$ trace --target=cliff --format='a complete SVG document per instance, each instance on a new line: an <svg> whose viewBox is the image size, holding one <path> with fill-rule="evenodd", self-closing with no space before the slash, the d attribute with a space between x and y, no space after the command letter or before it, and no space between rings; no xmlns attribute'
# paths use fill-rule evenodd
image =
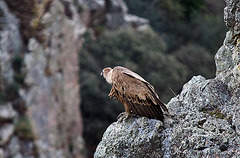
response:
<svg viewBox="0 0 240 158"><path fill-rule="evenodd" d="M78 73L79 69L78 56L83 40L82 36L85 31L86 27L84 20L84 11L80 15L78 8L83 5L75 1L47 0L41 1L0 1L0 33L1 83L1 117L0 136L1 140L0 149L0 157L82 157L84 149L84 145L82 135L83 126L79 109L80 102L79 91L79 77Z"/></svg>
<svg viewBox="0 0 240 158"><path fill-rule="evenodd" d="M224 20L229 30L226 35L223 45L218 51L215 57L216 69L216 77L212 79L206 79L201 76L194 76L189 82L184 85L181 93L172 99L167 105L171 116L166 118L164 124L156 120L144 118L135 118L129 119L120 123L116 122L110 125L105 132L102 139L97 148L94 157L98 158L103 157L155 157L240 157L240 105L239 107L240 99L240 71L239 40L239 6L239 2L234 0L226 0L226 6L224 10Z"/></svg>

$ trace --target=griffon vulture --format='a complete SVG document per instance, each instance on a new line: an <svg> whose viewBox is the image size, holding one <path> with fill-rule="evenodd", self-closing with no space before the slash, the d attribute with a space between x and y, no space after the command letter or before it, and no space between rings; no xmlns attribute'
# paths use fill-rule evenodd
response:
<svg viewBox="0 0 240 158"><path fill-rule="evenodd" d="M135 114L140 116L144 116L150 118L157 119L163 122L164 117L162 109L168 113L168 111L165 105L159 98L159 97L155 91L153 86L145 80L139 75L124 67L118 66L117 66L113 68L113 69L109 67L103 69L101 74L112 87L108 97L116 99L123 103L125 108L126 113L124 113L123 119L126 119L130 116Z"/></svg>

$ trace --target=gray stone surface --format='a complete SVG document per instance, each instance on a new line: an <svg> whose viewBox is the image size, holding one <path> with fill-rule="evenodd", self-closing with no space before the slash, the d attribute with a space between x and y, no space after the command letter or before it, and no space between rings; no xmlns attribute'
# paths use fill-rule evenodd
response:
<svg viewBox="0 0 240 158"><path fill-rule="evenodd" d="M168 104L169 111L175 116L171 119L177 121L173 123L173 128L170 128L168 137L165 138L172 140L170 150L171 156L194 157L205 157L209 156L222 157L230 157L234 156L238 157L240 154L240 142L239 144L240 136L236 129L237 124L233 122L240 99L239 95L237 96L232 96L231 91L229 91L227 85L217 79L206 80L200 76L192 78L188 83L184 85L182 93L171 100Z"/></svg>
<svg viewBox="0 0 240 158"><path fill-rule="evenodd" d="M86 29L80 18L72 1L65 2L57 0L52 2L51 6L47 12L43 14L41 21L46 26L42 31L45 39L43 43L34 38L29 39L28 47L29 53L25 55L25 70L26 74L24 83L30 87L26 89L22 89L20 93L28 108L28 115L32 124L34 132L38 138L37 145L40 157L81 157L82 144L77 141L82 134L82 129L81 118L79 110L80 99L79 98L79 92L78 73L79 69L78 62L78 54L83 41L82 36ZM69 150L69 146L72 146L72 151Z"/></svg>
<svg viewBox="0 0 240 158"><path fill-rule="evenodd" d="M128 14L128 9L124 1L122 0L110 0L109 3L110 3L107 9L106 18L106 26L111 29L115 30L116 29L122 28L127 29L134 29L143 30L149 28L149 21L146 19L138 17L134 15Z"/></svg>
<svg viewBox="0 0 240 158"><path fill-rule="evenodd" d="M13 137L10 141L6 149L5 150L5 157L13 157L18 155L20 151L21 148L20 145L18 137Z"/></svg>
<svg viewBox="0 0 240 158"><path fill-rule="evenodd" d="M152 120L143 117L141 118L132 118L122 122L123 123L116 122L109 126L104 134L101 142L98 146L94 155L95 158L112 157L163 157L163 152L162 154L161 149L163 138L161 132L163 128L162 122L157 120L152 119Z"/></svg>
<svg viewBox="0 0 240 158"><path fill-rule="evenodd" d="M237 0L225 0L226 4L226 7L224 9L224 21L229 29L232 30L234 30L235 33L238 34L240 30L240 14L239 10L240 2Z"/></svg>
<svg viewBox="0 0 240 158"><path fill-rule="evenodd" d="M0 146L4 145L9 141L11 136L13 135L14 129L14 125L12 124L6 124L0 127Z"/></svg>
<svg viewBox="0 0 240 158"><path fill-rule="evenodd" d="M14 120L12 119L16 116L16 112L13 108L11 103L7 103L3 105L0 105L0 121L10 120Z"/></svg>
<svg viewBox="0 0 240 158"><path fill-rule="evenodd" d="M4 153L2 148L0 148L0 158L4 158Z"/></svg>
<svg viewBox="0 0 240 158"><path fill-rule="evenodd" d="M133 29L142 30L150 28L148 20L134 15L128 14L128 9L124 1L122 0L96 0L92 1L87 1L87 6L91 13L90 16L89 22L91 26L105 25L108 28L113 30L120 29Z"/></svg>
<svg viewBox="0 0 240 158"><path fill-rule="evenodd" d="M82 36L86 29L87 24L85 20L88 14L85 14L84 7L81 15L81 4L86 4L86 0L58 0L52 1L48 0L44 1L30 1L26 4L26 8L21 7L11 8L20 2L16 1L1 1L0 2L0 85L1 91L8 84L12 84L17 87L16 91L20 96L16 95L7 103L0 106L0 119L1 123L0 130L0 144L3 149L3 154L7 157L71 157L83 157L84 142L82 138L82 126L81 117L79 109L80 101L78 73L79 67L78 56L83 40ZM14 124L18 119L13 112L19 110L17 115L23 116L27 115L32 128L33 134L38 139L34 140L26 140L18 139L18 135L14 133ZM12 67L14 57L19 54L24 62L17 75L21 77L24 83L15 80L16 74ZM28 11L28 9L34 10L34 12ZM19 30L18 24L22 24ZM23 35L24 41L22 40L21 35ZM24 125L20 128L24 130ZM33 13L35 15L28 15Z"/></svg>
<svg viewBox="0 0 240 158"><path fill-rule="evenodd" d="M18 20L13 14L9 12L9 10L5 2L4 1L0 1L0 12L2 13L0 16L0 78L1 78L0 82L2 85L1 81L3 80L8 83L11 83L13 79L13 70L11 66L11 62L15 55L21 52L22 50L22 42L19 30Z"/></svg>

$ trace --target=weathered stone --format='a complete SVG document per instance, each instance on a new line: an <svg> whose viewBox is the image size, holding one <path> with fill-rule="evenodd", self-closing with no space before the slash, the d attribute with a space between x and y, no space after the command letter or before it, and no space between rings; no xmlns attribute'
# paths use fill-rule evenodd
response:
<svg viewBox="0 0 240 158"><path fill-rule="evenodd" d="M19 152L18 154L12 157L13 158L23 158L23 157Z"/></svg>
<svg viewBox="0 0 240 158"><path fill-rule="evenodd" d="M143 30L149 28L149 21L146 19L135 16L127 13L128 10L126 5L124 1L122 0L110 0L109 3L107 10L106 17L106 26L111 29L117 29L121 28L128 29L134 29Z"/></svg>
<svg viewBox="0 0 240 158"><path fill-rule="evenodd" d="M16 116L16 113L14 109L13 108L11 103L8 103L4 105L0 105L0 121L11 120Z"/></svg>
<svg viewBox="0 0 240 158"><path fill-rule="evenodd" d="M147 19L141 18L137 16L129 14L125 14L124 17L124 21L133 28L137 28L139 30L145 30L149 28L151 26L147 25L150 23L149 22Z"/></svg>
<svg viewBox="0 0 240 158"><path fill-rule="evenodd" d="M12 60L16 54L17 54L22 51L22 42L18 27L18 21L16 17L12 14L9 11L7 6L4 1L0 1L0 12L2 13L0 16L0 65L0 78L1 76L0 82L2 85L1 81L4 80L8 83L11 83L13 79L13 75L14 73L12 67Z"/></svg>
<svg viewBox="0 0 240 158"><path fill-rule="evenodd" d="M224 20L226 24L229 29L234 31L235 34L238 34L240 30L240 2L236 0L225 0L226 4L226 7L224 9Z"/></svg>
<svg viewBox="0 0 240 158"><path fill-rule="evenodd" d="M240 108L239 104L234 105L236 106L234 110L233 119L232 117L233 124L235 129L239 136L240 134Z"/></svg>
<svg viewBox="0 0 240 158"><path fill-rule="evenodd" d="M17 137L13 137L10 141L5 150L5 157L12 157L17 156L20 150L20 148L19 139Z"/></svg>
<svg viewBox="0 0 240 158"><path fill-rule="evenodd" d="M0 148L0 158L4 158L4 152L2 148Z"/></svg>
<svg viewBox="0 0 240 158"><path fill-rule="evenodd" d="M154 119L148 119L143 117L141 118L134 118L121 122L123 123L116 122L109 126L104 134L101 142L98 146L94 155L95 158L110 157L161 157L164 155L161 151L162 141L163 141L161 132L163 128L162 122Z"/></svg>
<svg viewBox="0 0 240 158"><path fill-rule="evenodd" d="M235 99L237 99L236 97L232 97L229 92L226 85L220 81L216 79L206 80L200 76L192 78L188 83L184 85L183 90L180 95L172 99L168 104L169 111L175 115L173 119L178 123L173 123L173 128L170 130L169 135L165 138L171 140L170 151L170 156L196 157L203 156L203 157L212 156L217 156L222 155L227 156L227 151L230 156L237 156L237 153L231 152L238 149L240 145L233 145L238 142L234 138L240 138L237 134L233 127L233 124L231 123L234 112L238 103ZM231 139L231 145L228 143Z"/></svg>
<svg viewBox="0 0 240 158"><path fill-rule="evenodd" d="M57 0L52 2L51 6L47 12L43 14L41 21L46 27L42 30L45 40L42 44L34 38L29 39L28 48L29 53L25 55L26 76L24 82L30 87L27 89L22 89L20 94L28 107L28 113L33 129L34 133L38 139L36 143L40 157L82 157L80 146L77 141L81 138L82 132L81 118L79 110L79 106L80 102L79 95L78 70L79 70L78 55L81 45L83 41L82 36L86 28L81 22L81 20L72 1L67 2Z"/></svg>
<svg viewBox="0 0 240 158"><path fill-rule="evenodd" d="M128 14L128 10L127 6L123 0L96 0L92 1L88 1L87 4L89 11L90 9L91 15L90 13L91 18L90 22L89 22L91 26L103 25L103 24L108 28L114 30L123 28L126 29L132 29L145 30L149 28L149 21L146 19L138 17L134 15Z"/></svg>
<svg viewBox="0 0 240 158"><path fill-rule="evenodd" d="M0 146L5 145L5 143L6 143L11 139L9 138L13 135L14 129L14 125L12 124L6 124L0 127Z"/></svg>

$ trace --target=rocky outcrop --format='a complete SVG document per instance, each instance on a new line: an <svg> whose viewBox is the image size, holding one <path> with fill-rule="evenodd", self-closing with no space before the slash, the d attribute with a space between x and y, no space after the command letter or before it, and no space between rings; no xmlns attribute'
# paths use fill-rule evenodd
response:
<svg viewBox="0 0 240 158"><path fill-rule="evenodd" d="M170 101L167 106L170 112L173 116L165 120L164 126L153 126L156 124L161 124L161 122L156 120L144 118L132 119L122 123L113 123L106 131L103 136L102 140L98 146L94 157L122 157L129 157L125 155L134 153L135 157L155 157L155 155L162 157L206 157L210 156L219 157L240 157L240 153L239 114L239 109L240 95L234 94L233 96L225 83L224 83L217 78L208 80L201 76L197 76L192 78L189 82L185 84L181 93Z"/></svg>
<svg viewBox="0 0 240 158"><path fill-rule="evenodd" d="M239 9L238 1L231 0L227 0L224 17L225 21L230 30L227 34L223 45L216 54L215 59L217 71L215 79L206 79L201 76L194 76L189 82L184 85L181 93L175 97L171 99L167 106L171 115L166 117L165 121L163 126L153 126L156 124L161 124L161 122L157 123L158 121L145 118L140 118L130 119L121 123L113 123L106 131L103 136L102 140L98 146L94 156L97 157L128 157L129 153L134 154L134 157L156 157L155 155L162 157L240 157L240 87L239 33L238 35L239 25Z"/></svg>
<svg viewBox="0 0 240 158"><path fill-rule="evenodd" d="M161 151L161 147L164 140L162 136L163 126L162 122L157 120L152 119L148 119L144 117L139 118L132 118L122 122L123 123L116 122L109 126L105 133L104 132L103 138L97 148L94 156L95 158L110 157L161 157L164 155Z"/></svg>

